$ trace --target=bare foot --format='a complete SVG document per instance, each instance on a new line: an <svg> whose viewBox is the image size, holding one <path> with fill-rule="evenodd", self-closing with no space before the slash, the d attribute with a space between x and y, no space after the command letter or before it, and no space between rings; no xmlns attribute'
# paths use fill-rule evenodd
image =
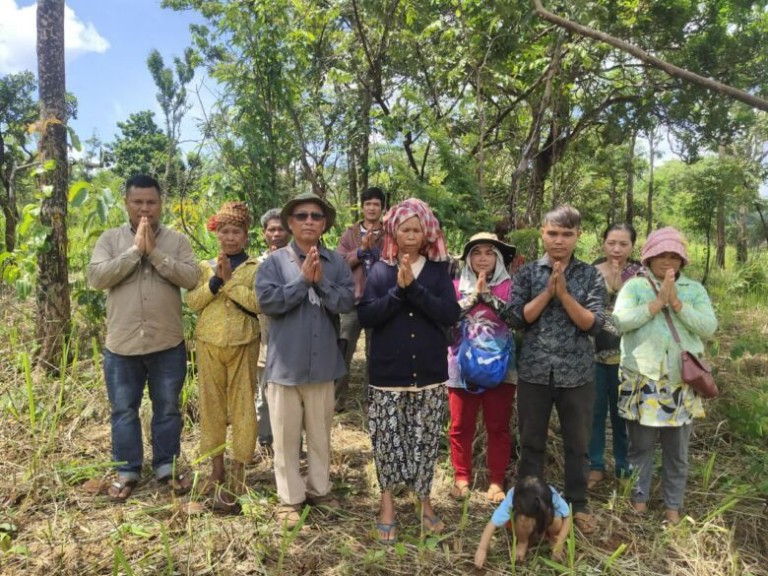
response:
<svg viewBox="0 0 768 576"><path fill-rule="evenodd" d="M453 485L450 491L450 496L455 499L462 500L469 496L470 493L469 484L467 481L461 480L456 480Z"/></svg>
<svg viewBox="0 0 768 576"><path fill-rule="evenodd" d="M486 495L489 501L497 504L502 502L505 497L505 493L502 486L496 483L491 483L489 487Z"/></svg>

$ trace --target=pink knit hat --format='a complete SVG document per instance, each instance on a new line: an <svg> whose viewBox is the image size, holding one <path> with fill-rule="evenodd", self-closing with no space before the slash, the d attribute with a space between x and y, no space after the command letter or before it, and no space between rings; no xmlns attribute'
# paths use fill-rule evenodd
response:
<svg viewBox="0 0 768 576"><path fill-rule="evenodd" d="M648 237L641 253L641 261L642 265L647 266L649 261L654 257L667 252L673 253L679 256L683 262L683 267L689 263L689 259L685 245L685 240L679 231L672 227L665 227L651 233Z"/></svg>

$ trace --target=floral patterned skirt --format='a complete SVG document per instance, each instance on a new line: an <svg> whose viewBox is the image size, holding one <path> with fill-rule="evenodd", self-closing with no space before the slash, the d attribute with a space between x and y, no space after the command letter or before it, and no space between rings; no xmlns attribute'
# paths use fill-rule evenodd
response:
<svg viewBox="0 0 768 576"><path fill-rule="evenodd" d="M704 411L701 399L690 386L682 382L671 384L666 376L653 380L643 375L622 367L619 374L620 381L618 402L619 414L624 419L636 421L645 426L658 427L675 427L690 423L695 418L704 417Z"/></svg>
<svg viewBox="0 0 768 576"><path fill-rule="evenodd" d="M411 392L369 388L369 398L368 419L378 480L382 490L390 489L399 484L404 484L422 498L429 497L442 433L446 407L446 396L444 386Z"/></svg>

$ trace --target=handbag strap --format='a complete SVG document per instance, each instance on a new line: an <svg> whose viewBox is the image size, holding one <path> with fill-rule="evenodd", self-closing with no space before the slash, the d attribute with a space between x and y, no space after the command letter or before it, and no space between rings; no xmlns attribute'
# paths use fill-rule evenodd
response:
<svg viewBox="0 0 768 576"><path fill-rule="evenodd" d="M662 310L669 327L672 334L673 338L678 345L680 345L680 339L679 334L672 320L671 316L667 307L665 306ZM651 286L655 294L658 296L659 293L654 282L650 277L646 276L646 278Z"/></svg>

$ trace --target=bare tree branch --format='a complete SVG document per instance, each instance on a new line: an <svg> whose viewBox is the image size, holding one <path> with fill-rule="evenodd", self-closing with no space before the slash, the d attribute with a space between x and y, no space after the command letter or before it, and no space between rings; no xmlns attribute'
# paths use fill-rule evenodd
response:
<svg viewBox="0 0 768 576"><path fill-rule="evenodd" d="M724 84L712 79L704 77L660 59L637 47L617 38L600 31L587 27L559 16L546 10L543 6L541 0L533 0L536 13L543 19L582 36L588 37L605 43L627 53L652 66L663 71L669 75L698 85L710 91L718 93L739 101L761 110L768 112L768 101L731 86Z"/></svg>

